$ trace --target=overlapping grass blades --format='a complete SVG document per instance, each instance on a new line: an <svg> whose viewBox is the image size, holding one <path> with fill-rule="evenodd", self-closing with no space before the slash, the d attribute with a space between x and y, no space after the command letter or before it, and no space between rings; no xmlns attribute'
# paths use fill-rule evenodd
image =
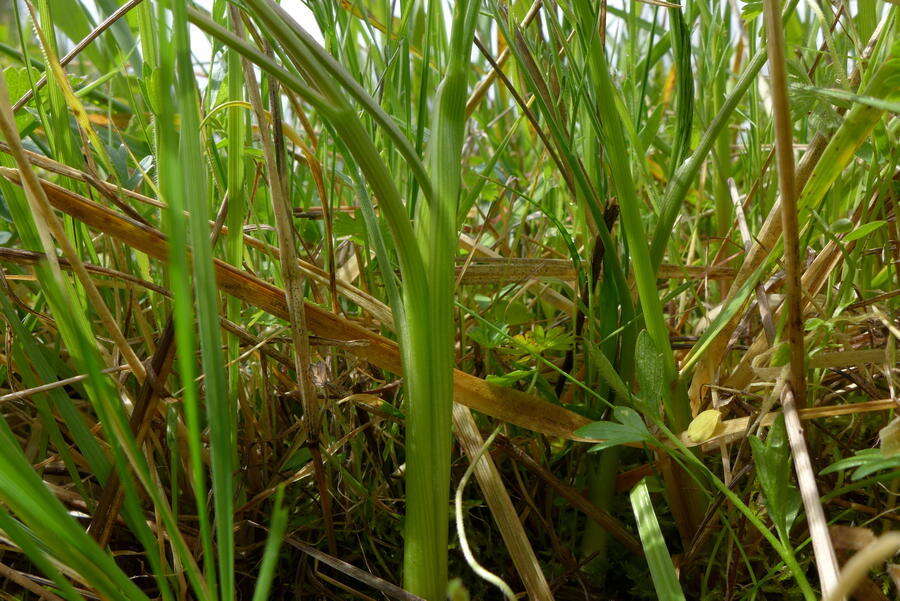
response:
<svg viewBox="0 0 900 601"><path fill-rule="evenodd" d="M330 2L115 0L13 2L14 20L0 43L6 74L19 109L0 149L0 241L0 334L0 489L4 592L21 587L45 597L231 601L325 594L359 584L401 598L443 599L448 576L460 576L474 599L495 594L470 573L472 556L529 597L653 597L816 597L805 530L771 504L791 487L793 455L780 449L776 483L759 444L740 442L775 415L769 395L784 354L779 348L781 228L772 146L771 91L764 84L765 42L758 2L583 2L571 0L335 0ZM809 6L788 0L767 15L782 11L793 122L780 124L780 138L798 143L799 252L811 251L802 280L808 328L803 346L813 407L798 414L819 421L807 441L817 453L802 475L817 482L829 522L882 527L894 471L847 482L840 468L882 452L872 449L817 473L832 458L876 444L894 383L896 203L897 8L874 0ZM482 489L459 488L471 552L460 556L446 527L450 485L474 469ZM708 405L721 412L721 429L699 436L685 425ZM483 434L502 422L501 434L475 469ZM51 227L40 189L59 213L64 228ZM289 16L306 6L319 31ZM129 6L110 28L96 22ZM455 397L456 439L452 446L450 408ZM871 573L883 590L888 576Z"/></svg>
<svg viewBox="0 0 900 601"><path fill-rule="evenodd" d="M438 96L428 155L427 175L421 171L421 164L406 139L353 79L276 5L265 0L247 2L298 68L309 76L309 86L324 98L318 107L342 140L377 195L390 228L402 273L401 296L403 321L397 325L400 334L409 403L406 424L407 464L407 506L404 571L404 584L412 592L431 600L443 598L447 579L446 564L448 507L441 500L449 496L450 437L453 353L453 264L456 243L456 218L460 185L459 158L463 139L469 40L474 30L477 2L461 2L455 5L448 62ZM386 165L382 161L344 94L360 102L370 116L396 141L425 195L425 202L419 203L415 232ZM256 55L244 44L211 27L206 17L196 12L194 21L252 60ZM281 70L262 63L261 67L299 93L306 91Z"/></svg>

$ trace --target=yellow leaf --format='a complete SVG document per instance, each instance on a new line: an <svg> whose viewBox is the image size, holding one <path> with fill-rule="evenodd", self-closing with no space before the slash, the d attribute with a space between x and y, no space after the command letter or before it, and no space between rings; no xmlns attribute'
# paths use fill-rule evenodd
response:
<svg viewBox="0 0 900 601"><path fill-rule="evenodd" d="M707 440L713 436L721 421L721 413L715 409L711 409L702 412L695 417L688 427L687 432L687 436L693 443L700 443Z"/></svg>

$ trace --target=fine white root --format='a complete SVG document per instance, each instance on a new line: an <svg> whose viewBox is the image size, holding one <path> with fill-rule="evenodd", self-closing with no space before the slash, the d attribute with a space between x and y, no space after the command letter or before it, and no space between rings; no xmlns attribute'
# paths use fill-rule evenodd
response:
<svg viewBox="0 0 900 601"><path fill-rule="evenodd" d="M477 455L471 459L468 467L462 477L456 490L455 499L455 517L457 532L463 554L471 569L481 578L499 588L508 601L515 601L516 597L512 590L503 579L488 570L478 563L469 547L465 531L464 517L462 507L463 491L478 462L494 440L499 431L499 426L487 439Z"/></svg>

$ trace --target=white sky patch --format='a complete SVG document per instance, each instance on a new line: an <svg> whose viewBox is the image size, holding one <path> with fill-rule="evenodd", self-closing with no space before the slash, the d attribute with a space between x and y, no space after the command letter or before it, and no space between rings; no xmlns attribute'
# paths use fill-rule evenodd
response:
<svg viewBox="0 0 900 601"><path fill-rule="evenodd" d="M323 37L312 13L306 5L299 0L283 0L280 5L291 17L319 43L323 43ZM191 31L191 42L192 50L199 61L208 63L210 59L211 45L207 35L192 26ZM207 10L212 10L213 0L197 0L197 4Z"/></svg>
<svg viewBox="0 0 900 601"><path fill-rule="evenodd" d="M283 0L281 4L282 8L304 29L319 43L323 43L323 38L320 30L310 9L300 0ZM191 26L191 45L193 54L198 62L208 65L211 59L211 43L209 37L204 33ZM94 0L86 0L82 2L96 22L102 20ZM196 4L208 11L212 9L213 0L197 0Z"/></svg>
<svg viewBox="0 0 900 601"><path fill-rule="evenodd" d="M282 8L304 29L319 43L323 43L323 37L312 13L306 5L299 0L286 0L281 3ZM191 44L192 52L198 62L209 65L211 58L212 47L210 38L198 29L191 26ZM197 0L197 4L207 10L212 10L213 0Z"/></svg>

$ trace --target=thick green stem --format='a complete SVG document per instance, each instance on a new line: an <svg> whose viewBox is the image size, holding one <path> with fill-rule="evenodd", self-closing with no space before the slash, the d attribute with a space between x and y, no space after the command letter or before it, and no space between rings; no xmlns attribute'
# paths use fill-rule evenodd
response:
<svg viewBox="0 0 900 601"><path fill-rule="evenodd" d="M454 364L454 262L458 241L456 219L461 183L460 161L465 127L465 107L467 87L468 54L473 34L476 2L460 1L455 7L448 66L435 101L436 108L426 163L434 194L432 201L417 206L417 239L424 261L428 286L427 303L410 297L404 291L409 339L406 353L409 400L406 435L407 453L407 509L404 558L404 588L431 601L440 601L446 596L451 427L453 394L452 372Z"/></svg>

